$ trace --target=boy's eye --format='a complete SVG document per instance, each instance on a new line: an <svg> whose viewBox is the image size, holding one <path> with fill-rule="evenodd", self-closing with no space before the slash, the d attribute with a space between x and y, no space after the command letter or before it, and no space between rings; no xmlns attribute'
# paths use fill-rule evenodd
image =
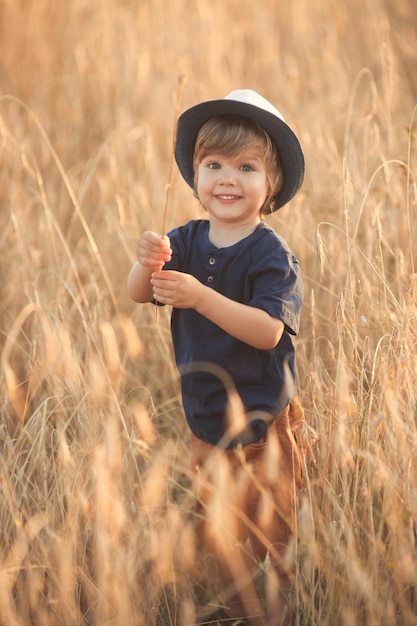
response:
<svg viewBox="0 0 417 626"><path fill-rule="evenodd" d="M253 171L254 168L251 166L247 164L245 164L240 167L240 169L243 171L249 172L247 171Z"/></svg>
<svg viewBox="0 0 417 626"><path fill-rule="evenodd" d="M211 162L207 164L207 167L210 169L218 169L220 168L220 164L216 162Z"/></svg>

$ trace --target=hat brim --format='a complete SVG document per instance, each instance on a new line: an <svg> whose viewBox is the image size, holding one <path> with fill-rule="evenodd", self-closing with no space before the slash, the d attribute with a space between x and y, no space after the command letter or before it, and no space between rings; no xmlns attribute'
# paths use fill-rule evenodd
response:
<svg viewBox="0 0 417 626"><path fill-rule="evenodd" d="M278 210L294 197L304 181L305 163L303 153L299 142L294 132L281 118L266 110L248 103L229 99L221 99L200 103L186 110L178 119L175 153L175 158L182 176L190 187L194 188L194 176L193 159L195 143L200 129L211 117L226 114L234 114L246 117L259 124L268 134L277 147L280 157L283 176L283 185L275 197L274 211Z"/></svg>

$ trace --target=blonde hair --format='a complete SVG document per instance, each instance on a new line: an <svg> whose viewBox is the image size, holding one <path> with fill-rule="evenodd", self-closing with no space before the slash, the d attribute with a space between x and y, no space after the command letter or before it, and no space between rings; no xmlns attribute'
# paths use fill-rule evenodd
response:
<svg viewBox="0 0 417 626"><path fill-rule="evenodd" d="M198 178L198 167L207 154L214 152L227 156L243 152L250 148L255 149L264 160L266 171L269 193L260 211L261 215L271 212L275 196L282 186L283 177L278 150L268 134L260 125L243 116L231 115L221 115L210 118L199 130L195 144L193 161L194 175L194 195L198 198L197 190Z"/></svg>

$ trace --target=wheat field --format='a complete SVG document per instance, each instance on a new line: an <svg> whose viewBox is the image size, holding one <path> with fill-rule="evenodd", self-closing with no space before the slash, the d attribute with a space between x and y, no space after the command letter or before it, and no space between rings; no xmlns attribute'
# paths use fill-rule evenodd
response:
<svg viewBox="0 0 417 626"><path fill-rule="evenodd" d="M188 433L181 408L178 379L172 356L168 311L133 304L126 295L126 276L135 258L135 241L144 228L161 231L168 194L167 229L202 214L176 170L167 194L178 83L184 77L181 110L201 100L222 97L235 88L253 88L277 105L300 138L308 164L304 186L294 200L267 221L286 239L302 264L306 290L301 332L297 340L299 391L312 432L305 486L297 505L298 533L295 595L298 626L411 626L417 623L417 319L416 226L417 196L417 9L414 0L260 0L251 4L231 0L0 0L0 626L189 626L212 623L198 616L200 607L216 597L216 571L195 544L188 458Z"/></svg>

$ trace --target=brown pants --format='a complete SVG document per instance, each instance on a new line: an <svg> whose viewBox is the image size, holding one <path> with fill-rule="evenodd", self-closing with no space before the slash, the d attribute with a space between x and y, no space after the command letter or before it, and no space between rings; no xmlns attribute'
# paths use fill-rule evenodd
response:
<svg viewBox="0 0 417 626"><path fill-rule="evenodd" d="M304 459L307 447L302 436L304 420L304 413L298 398L294 398L285 410L273 420L265 437L260 441L241 448L226 450L210 446L192 435L191 455L194 472L194 489L198 501L196 529L199 541L205 550L214 554L219 565L224 584L230 588L231 617L249 617L261 611L251 580L258 564L269 554L277 586L289 585L295 562L291 547L293 543L295 515L294 506L296 496L302 484ZM279 621L276 612L282 610L274 606L274 617L266 623L282 624L290 622ZM254 618L251 624L265 623Z"/></svg>

